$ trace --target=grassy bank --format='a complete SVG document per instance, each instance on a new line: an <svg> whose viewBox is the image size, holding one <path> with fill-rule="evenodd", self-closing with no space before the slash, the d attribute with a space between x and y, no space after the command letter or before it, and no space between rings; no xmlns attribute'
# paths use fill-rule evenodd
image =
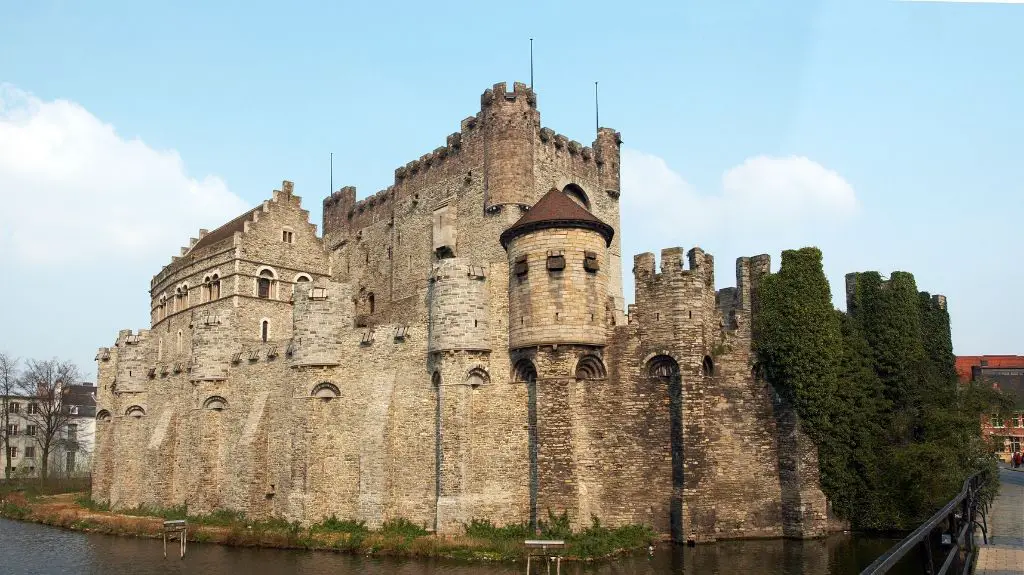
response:
<svg viewBox="0 0 1024 575"><path fill-rule="evenodd" d="M0 517L35 522L86 532L139 537L159 537L164 519L188 519L189 540L239 546L324 550L384 556L437 557L471 560L508 561L526 558L523 540L531 538L563 539L567 542L566 558L581 560L600 559L646 547L657 538L654 532L645 526L605 527L595 519L588 528L573 532L566 516L549 516L547 520L539 522L540 535L533 533L525 524L498 527L485 520L475 520L464 526L463 535L436 536L420 526L403 519L388 521L378 529L368 529L364 523L332 517L309 527L279 519L250 520L240 513L224 510L207 515L189 515L184 507L163 509L144 507L113 512L106 506L89 500L86 494L36 495L10 491L0 502Z"/></svg>

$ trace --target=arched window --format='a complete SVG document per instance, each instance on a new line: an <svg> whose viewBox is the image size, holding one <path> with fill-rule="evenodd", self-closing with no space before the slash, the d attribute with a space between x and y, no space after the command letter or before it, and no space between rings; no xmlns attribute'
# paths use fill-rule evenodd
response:
<svg viewBox="0 0 1024 575"><path fill-rule="evenodd" d="M309 275L305 274L298 274L295 279L295 283L305 282L309 282L312 281Z"/></svg>
<svg viewBox="0 0 1024 575"><path fill-rule="evenodd" d="M709 377L715 375L715 368L713 360L710 356L705 356L702 363L702 367L703 375Z"/></svg>
<svg viewBox="0 0 1024 575"><path fill-rule="evenodd" d="M269 320L261 320L261 339L264 343L268 341L269 331Z"/></svg>
<svg viewBox="0 0 1024 575"><path fill-rule="evenodd" d="M204 409L220 412L229 406L225 398L218 396L211 396L204 401L203 406Z"/></svg>
<svg viewBox="0 0 1024 575"><path fill-rule="evenodd" d="M466 383L476 390L479 386L489 384L489 375L486 370L479 368L474 368L469 372Z"/></svg>
<svg viewBox="0 0 1024 575"><path fill-rule="evenodd" d="M182 353L183 343L183 334L181 330L177 331L176 344L176 353Z"/></svg>
<svg viewBox="0 0 1024 575"><path fill-rule="evenodd" d="M210 299L213 300L219 299L221 296L221 283L220 279L219 274L215 274L211 277L210 290Z"/></svg>
<svg viewBox="0 0 1024 575"><path fill-rule="evenodd" d="M98 422L109 422L111 419L111 414L107 409L103 409L97 412L96 418Z"/></svg>
<svg viewBox="0 0 1024 575"><path fill-rule="evenodd" d="M601 359L594 355L585 355L578 361L575 372L575 378L578 380L586 380L605 379L607 376L606 370Z"/></svg>
<svg viewBox="0 0 1024 575"><path fill-rule="evenodd" d="M658 355L649 360L647 367L648 377L666 380L674 380L680 378L680 371L679 366L675 359L667 355Z"/></svg>
<svg viewBox="0 0 1024 575"><path fill-rule="evenodd" d="M332 383L326 381L317 384L311 391L311 396L325 401L329 401L340 396L340 391L338 387Z"/></svg>
<svg viewBox="0 0 1024 575"><path fill-rule="evenodd" d="M274 274L271 270L265 269L260 271L257 280L257 295L259 298L268 299L271 297L271 289L274 278Z"/></svg>
<svg viewBox="0 0 1024 575"><path fill-rule="evenodd" d="M569 184L561 190L571 199L589 211L590 209L590 204L586 194L581 187L575 184Z"/></svg>
<svg viewBox="0 0 1024 575"><path fill-rule="evenodd" d="M146 415L145 409L138 405L132 405L126 409L125 414L126 416L134 418L140 418Z"/></svg>
<svg viewBox="0 0 1024 575"><path fill-rule="evenodd" d="M181 309L186 309L190 305L189 298L189 287L186 283L182 287L181 295L182 299L182 304Z"/></svg>
<svg viewBox="0 0 1024 575"><path fill-rule="evenodd" d="M532 361L526 359L522 359L517 362L514 368L513 378L515 382L521 382L532 383L537 381L537 373L536 368Z"/></svg>
<svg viewBox="0 0 1024 575"><path fill-rule="evenodd" d="M212 298L211 287L210 283L211 279L210 276L206 276L203 281L202 292L202 301L210 301Z"/></svg>

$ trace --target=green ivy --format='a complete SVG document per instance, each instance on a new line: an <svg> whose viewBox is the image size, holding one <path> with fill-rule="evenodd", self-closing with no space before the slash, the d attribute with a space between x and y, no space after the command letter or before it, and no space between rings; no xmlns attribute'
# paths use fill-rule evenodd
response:
<svg viewBox="0 0 1024 575"><path fill-rule="evenodd" d="M947 310L938 307L927 292L918 292L912 273L894 272L887 281L875 271L855 274L846 314L833 309L820 251L814 247L784 252L779 272L764 279L760 293L760 312L754 320L754 348L761 371L778 393L793 405L806 432L818 447L821 483L836 512L860 529L911 529L926 519L958 491L966 477L979 470L995 478L990 449L980 437L980 415L1004 399L981 387L958 385Z"/></svg>

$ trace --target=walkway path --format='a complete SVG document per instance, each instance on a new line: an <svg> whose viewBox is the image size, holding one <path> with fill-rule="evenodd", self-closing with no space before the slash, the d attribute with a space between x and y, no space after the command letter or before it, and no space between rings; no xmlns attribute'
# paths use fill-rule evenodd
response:
<svg viewBox="0 0 1024 575"><path fill-rule="evenodd" d="M980 546L975 575L1024 575L1024 471L1005 468L1000 468L1001 489L988 516L988 535L989 545Z"/></svg>

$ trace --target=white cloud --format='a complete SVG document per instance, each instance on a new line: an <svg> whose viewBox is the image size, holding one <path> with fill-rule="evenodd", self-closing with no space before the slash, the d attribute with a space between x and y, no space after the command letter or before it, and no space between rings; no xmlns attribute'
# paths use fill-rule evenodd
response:
<svg viewBox="0 0 1024 575"><path fill-rule="evenodd" d="M248 209L245 201L228 190L223 180L211 175L199 180L189 176L179 155L175 150L155 150L138 139L126 139L80 105L66 100L45 101L10 85L0 84L0 187L5 208L0 213L0 259L11 259L26 267L47 266L72 263L82 265L113 258L121 264L134 262L147 264L146 274L156 273L198 229L225 222Z"/></svg>
<svg viewBox="0 0 1024 575"><path fill-rule="evenodd" d="M855 190L842 176L805 157L781 157L755 156L728 170L722 175L720 188L704 194L690 184L660 157L627 148L622 155L623 220L642 222L641 234L669 239L685 228L686 233L711 238L720 233L754 235L826 222L843 221L855 215L859 210Z"/></svg>

